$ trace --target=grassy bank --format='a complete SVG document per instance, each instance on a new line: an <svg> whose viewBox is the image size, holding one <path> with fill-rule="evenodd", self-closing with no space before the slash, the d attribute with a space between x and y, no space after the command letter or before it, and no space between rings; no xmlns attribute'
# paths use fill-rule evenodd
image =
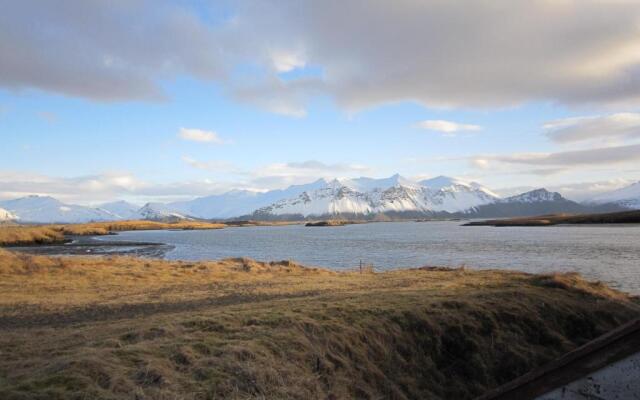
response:
<svg viewBox="0 0 640 400"><path fill-rule="evenodd" d="M639 315L637 302L598 283L589 283L574 275L531 275L511 272L428 269L374 273L341 273L303 267L291 262L263 263L242 259L195 263L127 258L55 258L21 255L0 251L0 399L133 399L222 399L271 398L280 399L407 398L468 399L517 376Z"/></svg>
<svg viewBox="0 0 640 400"><path fill-rule="evenodd" d="M367 223L367 221L344 220L325 220L321 221L317 221L307 222L304 226L311 227L329 227L342 226L354 224L360 224Z"/></svg>
<svg viewBox="0 0 640 400"><path fill-rule="evenodd" d="M611 213L571 215L567 214L549 215L492 220L480 221L476 221L465 224L465 226L496 226L500 227L505 226L548 226L564 224L612 224L635 223L640 223L640 210L628 211Z"/></svg>
<svg viewBox="0 0 640 400"><path fill-rule="evenodd" d="M112 232L136 230L150 230L173 229L189 230L196 229L217 229L224 228L226 224L194 221L162 222L138 220L130 221L102 222L80 224L36 225L12 225L0 226L0 246L11 246L44 244L61 243L65 241L67 236L74 235L106 235Z"/></svg>

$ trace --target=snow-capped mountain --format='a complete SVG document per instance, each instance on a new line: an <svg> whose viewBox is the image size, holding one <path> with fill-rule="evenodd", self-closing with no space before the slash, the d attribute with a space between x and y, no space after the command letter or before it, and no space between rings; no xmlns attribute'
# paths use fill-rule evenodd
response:
<svg viewBox="0 0 640 400"><path fill-rule="evenodd" d="M33 195L13 200L1 201L0 206L15 216L22 222L59 223L77 223L81 222L110 220L114 219L113 215L106 211L78 205L66 204L52 197Z"/></svg>
<svg viewBox="0 0 640 400"><path fill-rule="evenodd" d="M596 206L592 206L581 204L567 199L557 192L552 192L542 188L526 192L518 195L496 200L495 202L479 206L474 209L472 216L479 218L509 217L543 215L547 214L570 213L586 213L609 212L620 211L624 209L614 204L604 204Z"/></svg>
<svg viewBox="0 0 640 400"><path fill-rule="evenodd" d="M113 215L114 218L122 220L133 219L139 218L139 211L141 207L137 205L124 201L115 201L113 202L105 203L98 206L98 209L105 211Z"/></svg>
<svg viewBox="0 0 640 400"><path fill-rule="evenodd" d="M543 188L540 188L517 195L508 197L504 199L500 200L500 202L507 203L531 203L550 202L567 201L560 193L556 192L551 192Z"/></svg>
<svg viewBox="0 0 640 400"><path fill-rule="evenodd" d="M498 197L489 190L476 183L469 183L451 178L444 177L418 182L409 180L397 174L388 178L381 179L363 178L326 181L314 190L306 190L295 197L283 199L257 210L254 214L258 216L300 216L305 217L331 215L368 215L382 213L399 214L408 213L431 214L443 212L451 213L471 211L474 207L496 201Z"/></svg>
<svg viewBox="0 0 640 400"><path fill-rule="evenodd" d="M51 223L78 223L96 221L134 219L165 220L188 219L295 219L340 216L352 218L370 218L381 214L393 218L417 218L433 216L472 218L526 216L559 213L591 213L621 211L631 207L640 208L640 182L625 188L600 197L590 204L580 204L566 199L556 192L550 192L545 189L534 190L514 196L502 198L481 184L443 176L419 181L409 180L397 174L387 178L377 179L364 177L353 179L320 179L308 184L291 186L285 189L262 192L246 190L233 190L226 193L198 198L188 201L168 203L148 203L140 208L133 204L123 201L110 202L95 208L77 205L66 204L48 196L32 196L0 202L0 221L8 218L26 222Z"/></svg>
<svg viewBox="0 0 640 400"><path fill-rule="evenodd" d="M609 203L615 203L627 208L640 209L640 182L637 182L629 186L610 192L598 196L591 201L596 204Z"/></svg>
<svg viewBox="0 0 640 400"><path fill-rule="evenodd" d="M17 217L8 211L2 208L0 208L0 221L4 222L5 221L10 221L15 220L18 218Z"/></svg>
<svg viewBox="0 0 640 400"><path fill-rule="evenodd" d="M308 184L291 186L285 189L281 189L264 192L245 190L234 190L218 195L214 195L198 198L188 201L169 203L168 207L176 212L199 218L210 219L223 219L241 216L251 214L258 209L269 205L279 200L294 197L306 191L310 191L322 187L327 184L323 178Z"/></svg>
<svg viewBox="0 0 640 400"><path fill-rule="evenodd" d="M137 212L137 218L141 219L152 220L164 220L187 219L193 219L193 218L175 211L175 210L166 204L162 203L147 203L141 208Z"/></svg>

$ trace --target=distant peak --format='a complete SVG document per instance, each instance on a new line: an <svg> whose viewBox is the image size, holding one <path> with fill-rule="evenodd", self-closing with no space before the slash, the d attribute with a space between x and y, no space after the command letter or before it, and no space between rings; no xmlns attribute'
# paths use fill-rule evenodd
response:
<svg viewBox="0 0 640 400"><path fill-rule="evenodd" d="M558 201L565 200L560 193L556 192L551 192L544 188L539 188L517 195L513 196L505 200L512 201L539 202L544 201Z"/></svg>
<svg viewBox="0 0 640 400"><path fill-rule="evenodd" d="M544 188L540 188L532 190L528 192L525 193L541 193L539 194L548 193L553 193Z"/></svg>
<svg viewBox="0 0 640 400"><path fill-rule="evenodd" d="M456 178L441 175L436 177L420 181L420 184L431 189L438 190L448 186L455 185L463 185L467 186L470 185L466 182L457 178Z"/></svg>
<svg viewBox="0 0 640 400"><path fill-rule="evenodd" d="M33 194L35 195L30 195L19 198L12 200L13 202L17 202L42 203L62 203L58 200L50 196L38 195Z"/></svg>
<svg viewBox="0 0 640 400"><path fill-rule="evenodd" d="M376 189L379 190L384 190L396 186L419 187L418 183L408 180L397 173L387 178L375 178L363 177L352 179L345 179L341 180L342 184L358 191L368 191Z"/></svg>

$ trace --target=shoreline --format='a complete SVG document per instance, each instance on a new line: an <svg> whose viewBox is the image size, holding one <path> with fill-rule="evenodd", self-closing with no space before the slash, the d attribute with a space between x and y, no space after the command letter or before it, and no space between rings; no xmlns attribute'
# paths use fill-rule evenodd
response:
<svg viewBox="0 0 640 400"><path fill-rule="evenodd" d="M115 256L134 256L154 258L163 258L166 253L174 249L176 247L164 243L133 241L112 241L99 239L103 236L68 236L65 242L9 246L1 247L7 250L33 255L56 256L68 256L91 255L100 256L104 255Z"/></svg>
<svg viewBox="0 0 640 400"><path fill-rule="evenodd" d="M473 221L465 224L462 226L482 226L505 227L538 227L564 225L594 225L617 224L640 224L640 209L633 211L625 211L612 213L594 214L564 214L509 218L503 219L491 219L479 221Z"/></svg>

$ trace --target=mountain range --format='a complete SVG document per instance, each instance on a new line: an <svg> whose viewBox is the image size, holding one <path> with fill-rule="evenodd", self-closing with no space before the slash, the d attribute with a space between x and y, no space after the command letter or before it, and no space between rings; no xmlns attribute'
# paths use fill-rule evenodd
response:
<svg viewBox="0 0 640 400"><path fill-rule="evenodd" d="M172 219L247 219L272 220L316 219L340 216L360 219L441 217L464 218L528 216L555 213L575 213L606 212L640 208L640 182L619 190L597 196L588 202L579 203L566 199L560 193L539 189L502 199L493 191L481 184L443 176L419 181L409 180L397 174L387 178L320 179L305 185L294 185L287 188L263 192L244 190L234 190L221 194L197 198L192 200L168 203L148 203L141 207L125 201L115 201L92 207L64 203L52 197L34 195L12 200L0 201L0 220L16 220L21 222L62 223L135 219L163 220Z"/></svg>

